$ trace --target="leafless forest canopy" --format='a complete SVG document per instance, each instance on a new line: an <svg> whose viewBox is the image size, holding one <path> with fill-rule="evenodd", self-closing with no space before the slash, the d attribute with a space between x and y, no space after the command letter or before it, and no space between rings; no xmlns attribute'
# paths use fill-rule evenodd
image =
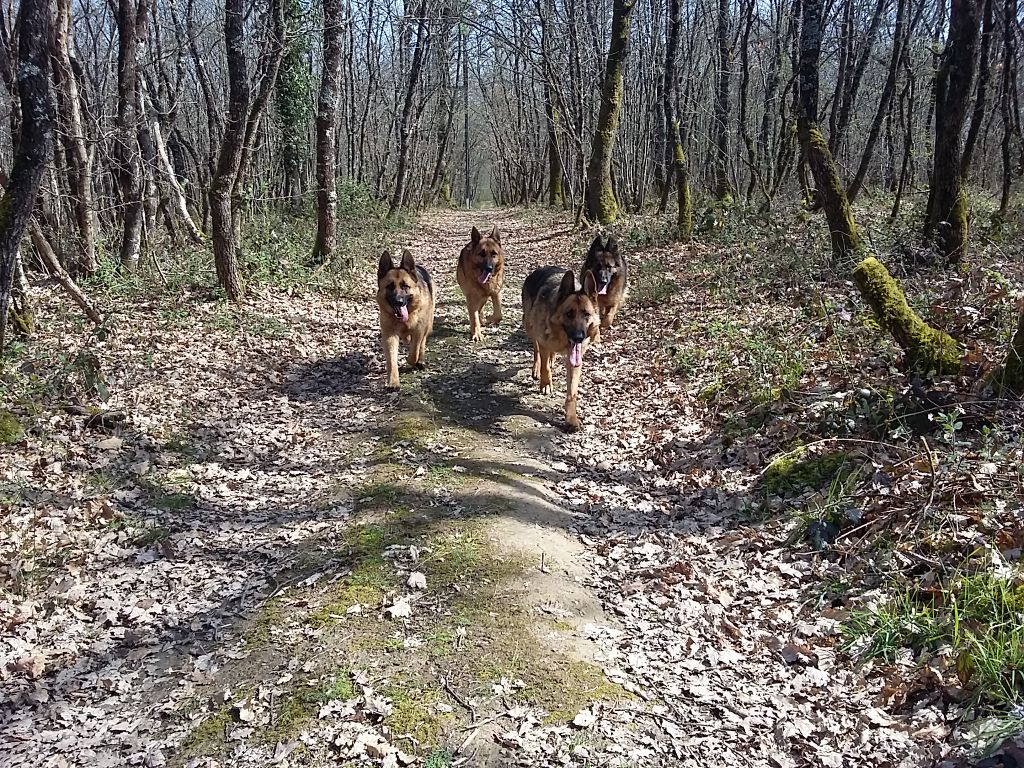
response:
<svg viewBox="0 0 1024 768"><path fill-rule="evenodd" d="M235 83L225 44L225 4L203 0L58 0L51 48L58 138L42 187L41 217L59 255L74 265L94 258L82 252L78 180L86 169L91 173L88 207L98 218L98 237L117 252L126 213L126 184L142 192L145 238L208 229L210 189L231 123L232 84L247 86L242 135L244 157L233 192L247 206L300 205L316 191L316 119L324 66L324 41L335 27L340 34L336 124L337 178L405 208L469 199L582 205L612 30L612 3L601 0L543 0L458 4L433 1L343 3L335 9L304 0L271 0L237 4L242 17L237 33L243 83ZM673 102L692 188L697 195L730 193L758 205L800 194L800 153L795 130L799 1L697 0L681 3L677 61L671 83L664 76L670 10L663 1L636 0L632 13L611 176L619 206L630 211L658 204L672 161L665 105ZM929 0L832 0L823 6L818 120L847 184L861 171L864 188L917 194L928 183L935 135L936 76L949 26L948 3ZM1021 27L1015 0L988 0L976 11L984 29L975 51L978 75L969 82L976 110L962 126L975 144L967 170L971 183L997 193L1021 165L1016 47ZM12 86L17 4L5 3L3 22L6 82ZM11 127L18 124L18 108L6 101L3 165L12 163ZM182 226L185 209L194 221Z"/></svg>

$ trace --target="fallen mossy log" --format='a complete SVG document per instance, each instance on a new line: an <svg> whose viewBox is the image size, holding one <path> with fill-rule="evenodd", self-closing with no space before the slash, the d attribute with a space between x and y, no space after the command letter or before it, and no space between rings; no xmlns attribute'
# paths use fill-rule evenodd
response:
<svg viewBox="0 0 1024 768"><path fill-rule="evenodd" d="M853 271L854 280L861 294L870 306L883 329L889 332L904 351L906 368L926 373L932 371L941 374L950 374L958 372L961 366L961 351L959 343L945 332L931 327L920 318L909 305L899 284L882 263L873 256L862 260Z"/></svg>

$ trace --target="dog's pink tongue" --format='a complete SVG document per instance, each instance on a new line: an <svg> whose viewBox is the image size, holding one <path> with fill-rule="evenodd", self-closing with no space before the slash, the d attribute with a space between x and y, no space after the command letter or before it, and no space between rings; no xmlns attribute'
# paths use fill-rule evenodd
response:
<svg viewBox="0 0 1024 768"><path fill-rule="evenodd" d="M610 283L609 283L600 288L598 292L599 294L603 295L607 294L607 291L609 287Z"/></svg>
<svg viewBox="0 0 1024 768"><path fill-rule="evenodd" d="M478 279L481 284L487 283L491 277L492 273L490 272L483 272L479 275Z"/></svg>
<svg viewBox="0 0 1024 768"><path fill-rule="evenodd" d="M409 318L409 311L407 305L402 305L404 306L399 307L398 313L399 319L403 322L408 322Z"/></svg>
<svg viewBox="0 0 1024 768"><path fill-rule="evenodd" d="M569 351L569 363L571 367L577 368L581 366L582 358L582 344L571 344Z"/></svg>

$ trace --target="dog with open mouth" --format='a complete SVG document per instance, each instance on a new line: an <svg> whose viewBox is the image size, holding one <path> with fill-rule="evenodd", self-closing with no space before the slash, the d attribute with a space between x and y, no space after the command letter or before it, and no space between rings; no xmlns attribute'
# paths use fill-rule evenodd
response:
<svg viewBox="0 0 1024 768"><path fill-rule="evenodd" d="M567 390L565 405L565 423L571 432L581 428L576 405L584 355L589 345L599 337L600 312L597 285L593 272L584 273L582 286L572 271L559 267L549 266L534 270L525 280L522 291L523 325L533 345L533 378L539 381L541 392L547 394L553 392L551 367L556 354L563 354L566 360Z"/></svg>
<svg viewBox="0 0 1024 768"><path fill-rule="evenodd" d="M389 252L385 251L380 257L377 275L378 282L377 301L380 312L381 341L385 355L387 371L386 391L397 391L400 387L398 361L400 340L408 345L408 365L419 370L426 366L424 360L427 339L432 332L435 308L434 291L431 276L425 268L416 264L413 255L408 249L403 249L400 261L396 263Z"/></svg>
<svg viewBox="0 0 1024 768"><path fill-rule="evenodd" d="M494 326L502 321L501 293L504 277L504 254L499 229L495 226L488 235L482 236L476 227L472 228L470 241L462 250L458 259L456 279L466 299L470 325L470 333L473 341L482 341L483 308L489 299L492 305L492 312L488 322Z"/></svg>
<svg viewBox="0 0 1024 768"><path fill-rule="evenodd" d="M620 254L617 241L611 235L603 242L599 234L591 244L582 267L581 274L593 273L597 288L597 298L600 309L600 330L606 330L611 327L626 296L628 275L626 261Z"/></svg>

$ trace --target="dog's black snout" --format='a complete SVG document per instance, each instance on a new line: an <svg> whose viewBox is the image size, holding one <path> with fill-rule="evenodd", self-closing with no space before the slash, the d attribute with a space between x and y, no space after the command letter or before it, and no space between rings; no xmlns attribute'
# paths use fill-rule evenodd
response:
<svg viewBox="0 0 1024 768"><path fill-rule="evenodd" d="M409 303L408 297L404 296L395 296L390 299L390 302L394 307L399 308L405 306Z"/></svg>
<svg viewBox="0 0 1024 768"><path fill-rule="evenodd" d="M580 329L572 329L567 334L569 338L573 343L578 344L582 343L586 337L584 330Z"/></svg>

